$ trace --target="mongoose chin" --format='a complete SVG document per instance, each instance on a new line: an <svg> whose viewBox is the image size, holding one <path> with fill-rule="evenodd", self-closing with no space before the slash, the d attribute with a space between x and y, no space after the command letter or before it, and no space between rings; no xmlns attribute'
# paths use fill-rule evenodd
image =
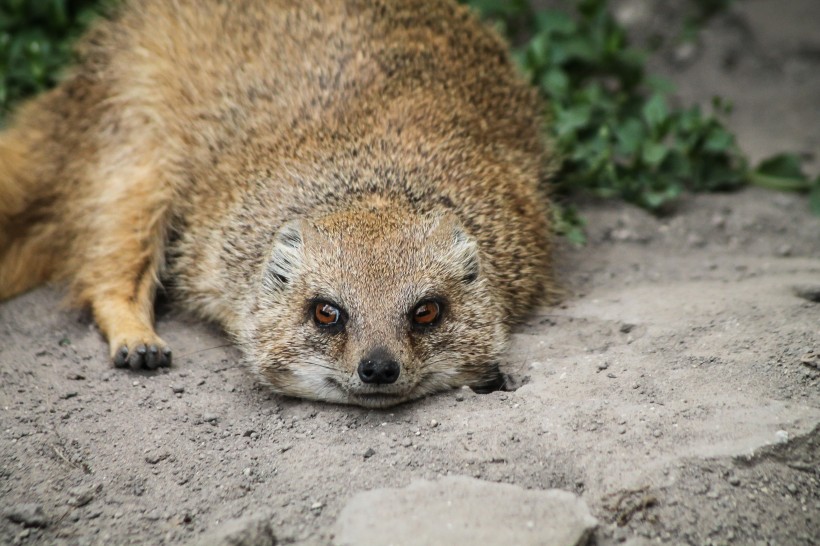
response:
<svg viewBox="0 0 820 546"><path fill-rule="evenodd" d="M50 281L66 284L73 304L88 307L109 343L111 360L116 367L139 369L171 365L172 350L153 330L153 300L158 285L164 285L178 305L222 326L242 350L250 367L277 392L294 396L373 407L390 406L440 390L466 385L483 392L503 386L499 365L509 340L509 327L552 293L549 212L545 186L555 165L542 128L542 106L535 91L516 74L502 40L465 8L449 0L239 0L125 0L118 11L95 25L78 47L78 63L59 86L22 106L0 138L0 300Z"/></svg>

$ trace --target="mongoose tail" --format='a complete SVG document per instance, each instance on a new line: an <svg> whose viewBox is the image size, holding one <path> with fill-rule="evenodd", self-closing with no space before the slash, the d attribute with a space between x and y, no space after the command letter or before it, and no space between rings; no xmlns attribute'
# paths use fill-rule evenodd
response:
<svg viewBox="0 0 820 546"><path fill-rule="evenodd" d="M41 194L33 163L39 159L31 151L38 138L38 132L30 127L20 126L0 133L0 301L22 293L48 281L54 273L52 261L45 250L50 246L49 241L54 231L37 221L51 205L49 196Z"/></svg>

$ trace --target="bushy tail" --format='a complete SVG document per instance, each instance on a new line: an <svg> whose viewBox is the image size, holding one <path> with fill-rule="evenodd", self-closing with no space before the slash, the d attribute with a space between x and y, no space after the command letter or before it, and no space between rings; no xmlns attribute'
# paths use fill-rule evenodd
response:
<svg viewBox="0 0 820 546"><path fill-rule="evenodd" d="M14 219L23 213L34 193L31 169L27 164L26 141L18 130L10 129L0 134L0 251L7 246L13 235L11 231Z"/></svg>
<svg viewBox="0 0 820 546"><path fill-rule="evenodd" d="M43 202L43 188L42 179L44 157L40 150L42 142L42 133L30 125L16 124L0 133L0 300L16 295L49 280L53 272L53 256L44 250L56 233L33 227L40 221L41 207L37 204ZM24 115L20 120L27 121Z"/></svg>

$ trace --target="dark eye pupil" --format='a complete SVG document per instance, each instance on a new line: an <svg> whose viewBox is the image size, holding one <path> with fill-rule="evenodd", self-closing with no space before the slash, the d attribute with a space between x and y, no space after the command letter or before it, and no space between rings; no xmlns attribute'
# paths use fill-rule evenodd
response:
<svg viewBox="0 0 820 546"><path fill-rule="evenodd" d="M424 324L422 325L432 324L437 318L440 312L439 305L435 302L427 302L416 307L413 314L413 320L418 324Z"/></svg>
<svg viewBox="0 0 820 546"><path fill-rule="evenodd" d="M323 324L329 325L338 322L340 314L336 308L329 304L318 304L316 310L316 314L317 320Z"/></svg>

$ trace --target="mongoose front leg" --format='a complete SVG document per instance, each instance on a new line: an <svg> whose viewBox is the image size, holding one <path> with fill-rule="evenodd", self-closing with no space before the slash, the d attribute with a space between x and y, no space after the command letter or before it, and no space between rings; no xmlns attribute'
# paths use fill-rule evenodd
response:
<svg viewBox="0 0 820 546"><path fill-rule="evenodd" d="M123 191L109 190L116 195L94 220L91 238L94 242L84 257L84 263L78 268L77 289L79 298L90 306L97 323L109 342L111 358L115 366L136 369L170 366L172 357L171 349L155 332L153 326L153 306L160 270L163 262L170 200L169 191L158 179L148 178L115 185ZM135 201L141 203L139 207L134 206Z"/></svg>
<svg viewBox="0 0 820 546"><path fill-rule="evenodd" d="M153 298L155 290L155 264L147 264L146 270L133 280L123 280L118 286L113 282L93 300L91 305L96 321L109 342L111 358L115 366L136 369L170 366L172 358L171 348L155 333L153 326Z"/></svg>

